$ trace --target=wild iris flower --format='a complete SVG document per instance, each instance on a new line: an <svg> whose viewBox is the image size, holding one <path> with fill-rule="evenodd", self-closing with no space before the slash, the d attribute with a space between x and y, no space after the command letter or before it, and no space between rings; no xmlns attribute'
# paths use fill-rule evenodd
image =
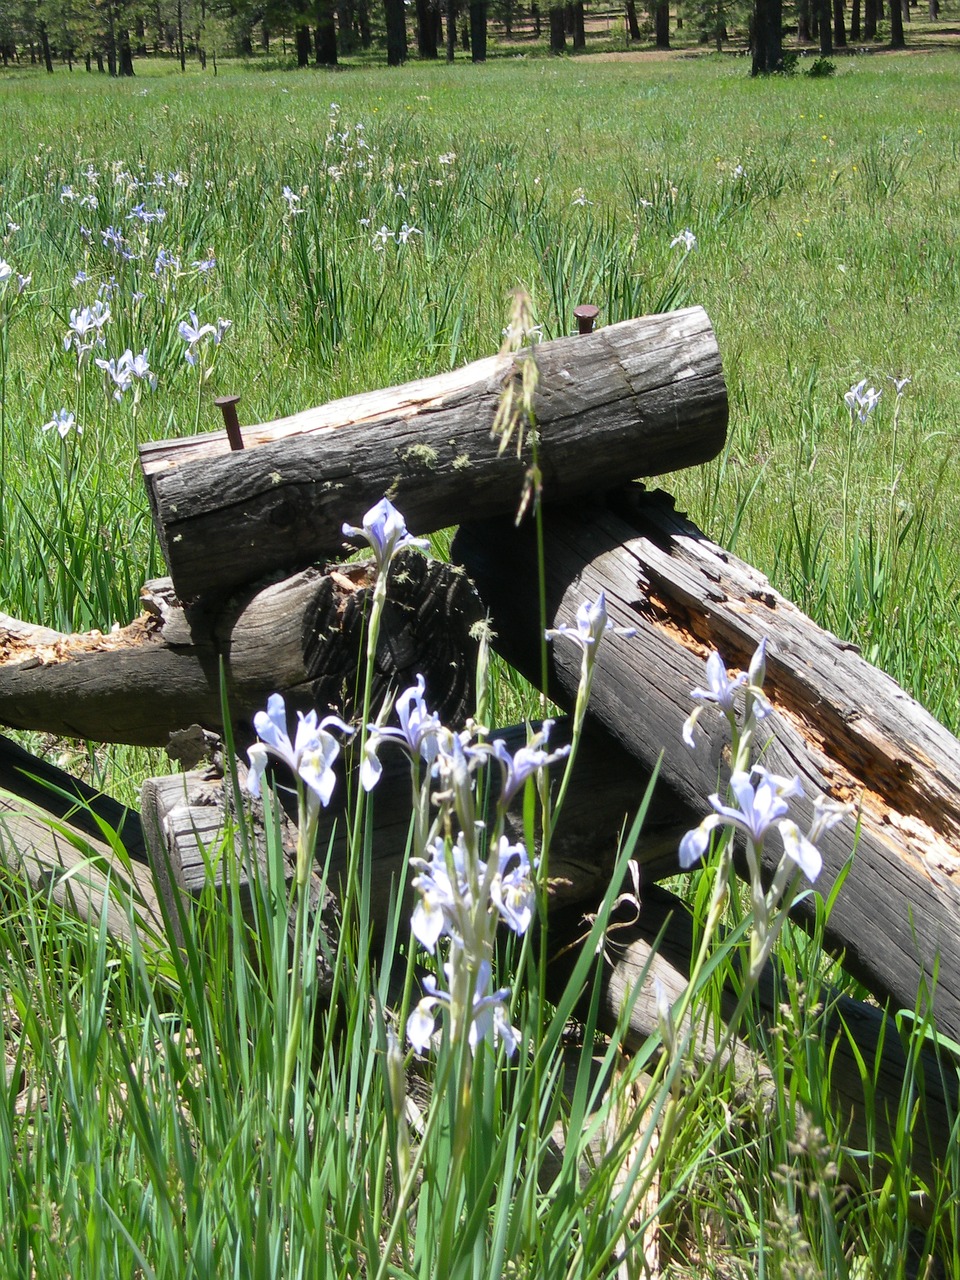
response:
<svg viewBox="0 0 960 1280"><path fill-rule="evenodd" d="M364 514L362 528L343 523L342 532L345 537L353 539L360 538L367 542L374 554L379 573L388 567L395 554L403 547L412 546L425 550L430 546L428 540L414 538L409 534L403 517L388 498L384 498Z"/></svg>
<svg viewBox="0 0 960 1280"><path fill-rule="evenodd" d="M278 692L268 698L267 711L258 711L254 718L254 727L261 741L248 749L250 768L247 785L251 795L259 797L263 775L270 756L287 764L306 786L308 803L313 807L326 806L331 798L336 780L332 765L341 751L339 743L328 731L329 726L350 734L353 730L338 717L330 715L319 721L315 709L306 715L298 712L298 724L295 737L291 742L287 729L285 701Z"/></svg>
<svg viewBox="0 0 960 1280"><path fill-rule="evenodd" d="M184 354L185 361L193 367L197 365L199 357L199 344L207 337L212 338L214 345L218 346L227 330L231 327L231 321L219 317L216 325L208 324L200 325L196 312L190 310L190 321L182 321L178 327L179 335L187 345Z"/></svg>
<svg viewBox="0 0 960 1280"><path fill-rule="evenodd" d="M398 696L395 706L400 728L370 725L360 777L364 790L370 791L379 780L382 770L378 755L380 747L387 741L393 741L406 748L413 758L421 757L428 765L432 764L439 750L438 736L443 727L439 717L429 711L424 700L425 678L418 673L415 684Z"/></svg>
<svg viewBox="0 0 960 1280"><path fill-rule="evenodd" d="M450 1009L452 1017L451 1039L458 1040L464 1020L467 1024L468 1043L474 1052L480 1042L491 1037L496 1042L503 1041L508 1056L512 1056L519 1043L519 1033L509 1022L507 1008L511 995L509 988L488 992L492 974L490 962L485 959L477 968L469 1001L469 1008L462 1007L452 994L439 988L434 977L427 974L423 984L428 994L422 998L407 1020L406 1028L408 1040L417 1052L426 1053L435 1028L437 1007L442 1005ZM443 967L449 984L453 986L455 981L454 964L448 961Z"/></svg>
<svg viewBox="0 0 960 1280"><path fill-rule="evenodd" d="M576 631L564 622L556 628L547 630L545 634L547 639L564 638L571 640L583 650L585 654L594 652L603 637L612 634L628 637L636 636L636 629L617 627L607 616L605 593L601 590L596 602L584 601L578 608L576 618Z"/></svg>
<svg viewBox="0 0 960 1280"><path fill-rule="evenodd" d="M97 300L91 306L80 309L72 309L70 315L69 331L64 339L64 349L68 351L72 345L75 349L79 362L83 362L84 358L94 345L103 345L105 340L102 331L111 318L110 308L101 300Z"/></svg>
<svg viewBox="0 0 960 1280"><path fill-rule="evenodd" d="M82 433L82 428L76 423L74 414L65 408L61 408L53 414L52 419L43 425L42 429L45 433L55 429L63 440L73 429L78 435Z"/></svg>
<svg viewBox="0 0 960 1280"><path fill-rule="evenodd" d="M732 730L736 730L736 705L740 691L745 690L744 703L749 730L773 711L761 688L765 677L767 640L764 636L753 655L748 671L730 677L718 651L711 651L706 662L706 688L694 688L690 696L702 704L713 703L726 716ZM683 742L692 750L696 745L693 731L703 710L703 704L692 711L685 722L682 731Z"/></svg>
<svg viewBox="0 0 960 1280"><path fill-rule="evenodd" d="M518 749L512 756L503 739L495 739L491 745L491 753L501 767L502 779L499 804L505 808L530 777L551 764L570 755L570 745L563 746L551 752L546 749L553 721L545 720L538 734L525 746Z"/></svg>
<svg viewBox="0 0 960 1280"><path fill-rule="evenodd" d="M135 380L147 381L152 390L156 390L157 380L156 375L150 370L147 349L135 356L128 348L115 360L97 359L94 363L104 371L115 385L114 397L119 403L124 393L131 388Z"/></svg>
<svg viewBox="0 0 960 1280"><path fill-rule="evenodd" d="M852 417L857 416L860 422L864 423L877 406L882 395L882 391L878 391L873 387L867 388L865 378L855 385L843 396Z"/></svg>

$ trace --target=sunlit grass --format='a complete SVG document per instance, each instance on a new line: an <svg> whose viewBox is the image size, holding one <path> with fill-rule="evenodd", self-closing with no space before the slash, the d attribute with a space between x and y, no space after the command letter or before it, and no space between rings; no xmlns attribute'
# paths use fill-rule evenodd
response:
<svg viewBox="0 0 960 1280"><path fill-rule="evenodd" d="M219 427L213 396L240 392L241 421L269 420L331 399L455 367L499 348L511 289L524 286L547 336L571 332L576 303L598 302L603 323L681 303L703 303L716 329L732 404L729 443L717 462L664 480L709 535L757 565L820 623L853 640L956 730L960 546L951 503L957 477L956 245L960 226L960 110L950 56L842 58L835 78L749 81L743 61L724 57L645 65L542 61L299 74L222 65L217 79L139 63L132 84L84 76L0 76L0 258L31 280L20 295L11 276L3 297L1 610L56 628L107 627L136 613L141 582L163 572L135 462L137 441ZM7 1083L0 1110L0 1176L10 1217L0 1237L4 1273L119 1274L361 1274L383 1232L391 1194L382 1174L394 1152L371 1005L388 996L387 972L359 971L341 1057L298 1079L292 1130L276 1122L286 919L276 896L263 900L254 943L234 904L206 903L187 956L132 953L6 876L1 889ZM847 1117L826 1105L831 1065L814 1052L823 961L816 947L789 934L780 961L808 1000L792 1002L782 1033L763 1045L777 1089L735 1100L720 1082L681 1128L664 1188L679 1261L764 1274L894 1274L903 1263L912 1180L907 1079L900 1145L892 1160L868 1153L887 1178L885 1195L841 1191L828 1170L841 1156ZM570 1178L546 1205L494 1103L518 1096L510 1075L490 1074L483 1134L530 1211L519 1227L505 1199L492 1200L490 1235L510 1227L524 1275L559 1275L564 1232L600 1243L607 1219L585 1213ZM147 349L159 386L116 404L101 372L63 349L72 309L88 305L116 277L104 356ZM956 1140L924 1244L955 1266ZM178 326L194 310L200 324L231 320L205 381L186 361ZM68 763L134 798L138 761L78 750ZM496 677L495 720L537 712L531 689L505 669ZM546 1066L541 1120L585 1106L583 1081L571 1103L560 1102L559 1060ZM867 423L852 420L842 395L863 377L884 391ZM75 413L83 436L41 430L61 407ZM120 259L102 243L107 227L121 227L136 258ZM419 1275L431 1272L426 1210L416 1240ZM147 225L128 216L140 202L167 215ZM686 229L697 238L689 254L671 244ZM181 266L156 273L161 248ZM909 377L897 415L893 379ZM484 1244L469 1263L481 1275Z"/></svg>

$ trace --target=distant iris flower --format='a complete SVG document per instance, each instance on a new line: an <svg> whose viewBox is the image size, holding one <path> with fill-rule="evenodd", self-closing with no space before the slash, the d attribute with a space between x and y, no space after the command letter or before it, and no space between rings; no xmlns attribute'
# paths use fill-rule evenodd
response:
<svg viewBox="0 0 960 1280"><path fill-rule="evenodd" d="M190 322L182 321L178 327L179 334L187 345L183 356L189 365L196 367L199 356L198 352L199 344L207 337L211 337L215 345L219 345L224 335L231 325L230 321L220 317L216 325L208 324L200 325L196 312L191 309L190 314Z"/></svg>
<svg viewBox="0 0 960 1280"><path fill-rule="evenodd" d="M61 408L53 414L52 419L43 425L42 429L45 433L55 429L63 440L73 429L78 435L82 433L82 428L76 423L74 414L65 408Z"/></svg>
<svg viewBox="0 0 960 1280"><path fill-rule="evenodd" d="M883 393L872 387L867 387L865 378L852 387L843 397L851 414L851 418L858 417L861 424L865 423L870 415L876 408Z"/></svg>
<svg viewBox="0 0 960 1280"><path fill-rule="evenodd" d="M671 240L669 248L682 247L685 253L691 252L697 245L697 236L689 229L685 229Z"/></svg>

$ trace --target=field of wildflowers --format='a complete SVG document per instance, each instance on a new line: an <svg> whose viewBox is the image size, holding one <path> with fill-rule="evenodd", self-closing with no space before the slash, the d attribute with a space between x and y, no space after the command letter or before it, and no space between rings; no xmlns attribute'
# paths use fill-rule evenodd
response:
<svg viewBox="0 0 960 1280"><path fill-rule="evenodd" d="M343 395L443 370L499 348L517 286L532 299L523 337L572 332L574 305L596 301L605 323L691 301L704 304L717 330L733 408L729 447L715 464L665 481L708 533L760 567L820 623L851 638L956 730L958 649L957 355L960 114L949 57L849 59L835 78L748 81L738 61L603 66L558 62L300 76L224 66L216 79L139 69L134 83L5 75L0 90L0 609L59 629L107 628L136 614L141 582L162 572L135 458L138 441L218 427L212 397L239 392L244 421L268 420ZM732 794L703 797L710 815L679 847L678 867L710 858L689 889L700 943L686 996L660 1010L660 1036L626 1061L616 1037L596 1042L596 956L644 813L623 840L615 880L560 1003L546 1005L542 907L551 822L562 821L563 781L552 809L538 780L572 759L542 736L512 758L495 737L451 735L412 687L385 724L367 698L357 741L365 790L351 821L351 885L329 1012L302 957L318 944L307 910L299 910L291 963L278 829L267 822L275 869L246 924L236 895L207 901L184 950L114 944L105 929L78 925L2 870L5 1091L0 1099L3 1274L582 1276L640 1274L654 1216L673 1275L856 1276L960 1271L955 1215L960 1146L927 1198L926 1225L911 1236L913 1077L905 1078L897 1150L859 1152L862 1181L840 1182L846 1117L829 1103L830 1060L814 1049L832 993L851 984L783 920L801 873L816 884L816 831L799 832L788 815L795 781L763 773L753 754L764 713L762 648L739 679L713 656L695 698L728 714L734 739ZM415 793L409 858L418 901L411 921L396 910L380 964L365 947L368 804L374 804L380 751L409 752ZM774 1095L734 1096L723 1049L690 1081L689 1045L718 1016L725 977L741 992L730 1029L743 1028L760 968L772 953L794 985L778 1035L756 1034L772 1068ZM294 727L276 699L258 717L252 776L270 816L267 756L292 765L298 786L302 864L346 729L306 716ZM378 560L371 646L395 548L408 538L399 512L344 512L345 538L369 542ZM546 849L505 841L495 810L478 819L487 770L544 820ZM728 933L732 831L754 859L768 837L785 851L773 885L754 879ZM539 711L518 680L498 669L484 686L485 724ZM602 598L549 643L578 643L583 653L582 703L606 625ZM120 792L144 773L137 756L90 756ZM574 1047L567 1032L582 989L588 1013Z"/></svg>

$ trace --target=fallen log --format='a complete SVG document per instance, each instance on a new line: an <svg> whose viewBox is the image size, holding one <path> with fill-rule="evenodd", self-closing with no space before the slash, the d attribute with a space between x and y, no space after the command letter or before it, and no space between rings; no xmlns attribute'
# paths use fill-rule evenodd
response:
<svg viewBox="0 0 960 1280"><path fill-rule="evenodd" d="M191 772L146 779L141 792L143 832L156 889L174 944L184 948L192 908L202 903L203 892L212 888L224 896L236 891L244 917L255 927L263 923L262 909L270 910L271 888L263 805L249 800L245 813L253 818L248 839L241 834L233 802L233 784L212 771ZM338 945L340 917L337 899L318 869L312 867L307 885L308 929L317 929L318 945L315 957L316 981L321 998L328 997L332 984L331 959ZM283 881L288 890L296 873L296 829L289 817L281 812L278 817L284 862ZM287 933L292 945L297 923L297 905L291 897L287 907ZM242 789L247 772L242 764L238 764L238 780Z"/></svg>
<svg viewBox="0 0 960 1280"><path fill-rule="evenodd" d="M0 724L76 738L148 746L166 746L171 734L195 723L214 732L222 728L220 665L223 660L231 716L239 741L252 740L251 718L272 692L284 693L290 709L333 709L349 717L355 709L358 670L362 670L372 569L368 561L305 571L211 608L179 602L168 579L147 583L142 593L144 612L131 625L107 634L65 635L0 615ZM450 725L459 727L472 710L477 644L469 632L482 615L478 602L463 572L408 550L395 563L380 633L374 681L374 704L377 708L389 689L406 688L422 672L430 702Z"/></svg>
<svg viewBox="0 0 960 1280"><path fill-rule="evenodd" d="M26 801L29 806L67 824L81 834L101 841L104 837L104 824L120 838L127 856L142 863L147 861L139 813L49 762L31 754L7 737L0 736L0 790L8 795L12 808L15 798Z"/></svg>
<svg viewBox="0 0 960 1280"><path fill-rule="evenodd" d="M499 354L453 372L392 389L356 396L242 432L244 449L232 453L225 433L142 445L140 456L158 534L176 590L182 599L231 590L271 573L302 568L342 547L342 522L358 523L364 511L388 494L416 533L425 533L475 518L517 511L530 456L529 446L500 451L490 432L505 385L529 354ZM714 334L704 310L697 307L611 325L588 336L547 342L534 350L539 377L535 403L541 473L551 499L564 499L607 487L611 474L623 478L656 475L709 460L724 447L728 402Z"/></svg>
<svg viewBox="0 0 960 1280"><path fill-rule="evenodd" d="M59 905L98 929L102 918L111 936L129 941L135 927L142 939L160 939L164 931L159 903L150 874L143 864L146 859L139 815L62 770L34 756L6 738L0 736L0 861L7 869L26 878L34 893ZM115 836L122 843L122 855L115 846Z"/></svg>
<svg viewBox="0 0 960 1280"><path fill-rule="evenodd" d="M866 1155L873 1148L882 1158L903 1149L896 1130L907 1077L916 1073L909 1093L921 1095L923 1104L910 1115L910 1145L913 1175L927 1192L910 1200L911 1213L919 1222L928 1220L931 1200L948 1154L960 1097L955 1066L926 1048L911 1063L894 1020L877 1007L825 990L820 999L828 1011L815 1033L819 1038L818 1052L829 1065L830 1100L835 1114L847 1124L844 1141L847 1154L840 1175L856 1186L873 1177L878 1188L888 1174L888 1160L881 1159L872 1167ZM680 899L656 885L644 892L638 918L609 931L610 961L602 965L599 1027L611 1033L622 1024L623 1011L629 1009L624 1048L635 1051L658 1032L656 981L674 1006L687 986L695 948L692 916ZM758 1091L761 1111L764 1097L776 1086L767 1061L740 1036L731 1048L734 1089L744 1101ZM557 918L550 940L558 953L548 969L548 995L558 999L576 960L576 948L569 945L588 930L571 915ZM772 966L768 965L759 983L757 1009L768 1029L781 1024L786 996ZM698 1071L716 1053L716 1032L708 1028L690 1047ZM737 999L732 991L725 994L724 1018L731 1018ZM861 1063L867 1064L869 1092L861 1074Z"/></svg>
<svg viewBox="0 0 960 1280"><path fill-rule="evenodd" d="M764 748L764 765L775 773L800 776L808 799L795 803L801 825L810 820L816 795L854 803L857 812L819 839L825 865L816 887L826 897L856 851L827 925L826 943L878 998L912 1009L932 999L939 1030L957 1040L960 1030L960 743L889 677L868 665L850 645L823 631L771 587L765 576L720 548L673 509L671 498L634 489L620 497L617 512L603 505L545 512L547 625L574 624L578 604L605 591L611 620L638 629L635 639L608 637L600 647L590 717L648 769L663 755L661 775L674 793L702 813L726 770L727 721L715 707L705 707L693 752L681 744L681 728L693 705L688 693L704 681L704 658L716 648L730 668L745 668L762 637L769 637L766 690L776 713L764 722L771 736ZM505 520L460 527L452 555L467 567L489 609L503 655L533 680L539 679L537 592L517 593L514 583L537 579L533 532ZM561 639L550 646L551 695L569 705L579 677L580 651ZM800 919L809 919L814 905L809 901L799 906ZM779 855L779 847L767 853L768 872Z"/></svg>

